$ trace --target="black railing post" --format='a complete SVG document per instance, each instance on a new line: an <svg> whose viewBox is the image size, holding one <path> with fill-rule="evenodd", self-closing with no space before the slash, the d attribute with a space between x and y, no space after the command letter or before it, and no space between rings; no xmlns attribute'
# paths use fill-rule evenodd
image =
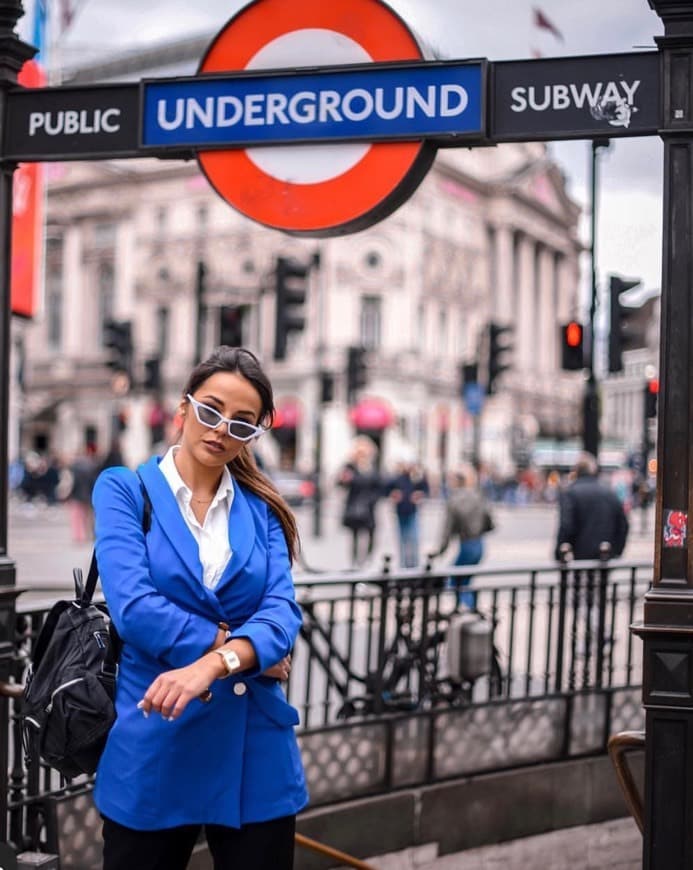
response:
<svg viewBox="0 0 693 870"><path fill-rule="evenodd" d="M572 557L571 545L563 544L560 549L560 583L558 609L558 613L555 680L554 686L555 692L561 692L563 688L563 681L566 611L569 570L568 563Z"/></svg>
<svg viewBox="0 0 693 870"><path fill-rule="evenodd" d="M8 556L8 513L9 491L8 471L9 449L9 412L11 327L11 262L12 188L15 165L4 161L0 162L0 680L7 681L11 671L14 648L14 590L7 589L15 585L15 564ZM23 13L22 0L0 0L0 143L5 139L7 92L16 85L18 74L25 61L33 56L36 50L20 40L14 32L17 22ZM0 798L0 841L7 841L7 825L9 706L6 698L0 705Z"/></svg>
<svg viewBox="0 0 693 870"><path fill-rule="evenodd" d="M385 555L382 580L377 581L380 587L380 608L378 632L376 668L373 681L373 712L379 714L383 712L384 705L383 701L385 656L387 633L387 628L389 593L391 582L389 578L390 568L390 557Z"/></svg>
<svg viewBox="0 0 693 870"><path fill-rule="evenodd" d="M609 561L611 550L609 542L603 542L600 546L600 558L599 583L597 592L598 598L598 615L597 634L595 686L599 688L603 686L604 653L607 641L606 634L606 597L609 572ZM607 638L612 643L612 637Z"/></svg>
<svg viewBox="0 0 693 870"><path fill-rule="evenodd" d="M648 0L650 6L664 23L664 35L655 38L660 52L662 83L662 116L660 132L664 145L663 267L661 296L660 389L658 401L657 480L654 575L652 588L645 596L643 623L633 629L644 639L643 700L646 712L644 869L649 870L682 870L693 867L693 827L690 822L693 803L693 564L689 523L693 508L693 392L690 375L693 352L693 321L689 314L693 305L693 62L693 3L686 0Z"/></svg>

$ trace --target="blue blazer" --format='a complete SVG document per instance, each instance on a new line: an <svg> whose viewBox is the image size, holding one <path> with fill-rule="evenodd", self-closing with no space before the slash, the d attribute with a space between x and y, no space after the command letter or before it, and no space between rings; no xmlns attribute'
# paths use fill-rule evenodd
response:
<svg viewBox="0 0 693 870"><path fill-rule="evenodd" d="M266 503L234 481L234 497L228 521L232 556L215 590L204 587L197 545L181 514L175 498L154 457L138 469L152 501L152 526L146 537L142 529L143 499L137 474L123 467L107 469L98 477L93 495L96 523L96 550L101 580L109 610L123 642L116 692L117 717L98 767L94 795L99 812L122 825L141 830L155 830L184 824L209 823L235 827L297 813L308 801L295 728L299 713L287 703L278 682L260 674L290 652L302 620L295 598L286 543L280 523ZM214 642L220 620L228 623L234 635L249 638L259 659L256 670L213 683L210 703L191 701L182 716L170 723L154 712L146 720L136 705L155 677L163 671L184 666L199 658Z"/></svg>

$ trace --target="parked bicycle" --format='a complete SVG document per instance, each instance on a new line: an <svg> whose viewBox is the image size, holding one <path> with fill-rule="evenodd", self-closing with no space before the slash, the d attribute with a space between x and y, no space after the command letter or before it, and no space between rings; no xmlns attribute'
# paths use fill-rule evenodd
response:
<svg viewBox="0 0 693 870"><path fill-rule="evenodd" d="M474 693L492 698L502 694L507 683L502 671L499 653L494 641L496 622L492 616L458 603L454 592L446 588L444 582L426 571L393 581L388 579L388 561L381 576L360 584L360 601L369 614L364 623L366 649L363 669L356 668L352 649L346 651L335 641L334 600L327 616L319 610L326 603L313 600L309 594L301 599L304 617L300 634L311 657L319 663L329 687L339 698L338 719L426 709L442 705L468 705Z"/></svg>

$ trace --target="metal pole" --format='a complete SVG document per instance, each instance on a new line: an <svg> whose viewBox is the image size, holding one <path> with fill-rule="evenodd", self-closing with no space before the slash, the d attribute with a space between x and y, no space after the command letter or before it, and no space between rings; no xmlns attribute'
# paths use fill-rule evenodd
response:
<svg viewBox="0 0 693 870"><path fill-rule="evenodd" d="M322 256L319 248L314 254L312 264L316 276L314 282L317 299L316 304L317 323L316 362L317 383L314 430L314 470L313 475L315 489L313 499L313 536L319 538L322 534L322 461L323 439L323 413L324 409L323 394L324 361L325 351L325 300L321 262Z"/></svg>
<svg viewBox="0 0 693 870"><path fill-rule="evenodd" d="M196 366L201 361L204 347L205 331L207 311L206 298L206 293L207 267L203 259L199 259L196 266L195 289L196 315L195 332L194 362Z"/></svg>
<svg viewBox="0 0 693 870"><path fill-rule="evenodd" d="M688 522L693 507L693 392L690 383L690 363L693 350L693 323L689 315L693 302L693 106L689 97L693 90L693 3L682 0L648 0L650 6L664 22L664 36L655 38L660 51L663 103L660 133L664 143L663 269L661 302L659 419L654 573L652 589L645 595L643 623L632 629L644 639L643 700L646 712L644 869L649 870L682 870L693 866L693 827L690 823L693 798L693 563Z"/></svg>
<svg viewBox="0 0 693 870"><path fill-rule="evenodd" d="M0 166L0 433L0 612L0 680L8 681L14 653L14 616L15 590L8 587L14 587L16 579L15 564L8 558L8 509L9 489L8 470L9 448L9 409L11 333L11 249L13 164L2 162ZM13 31L23 12L21 0L0 0L0 142L4 140L4 131L6 123L7 91L16 85L17 76L23 64L36 53L36 49L20 41ZM0 720L0 812L0 841L7 840L8 738L9 719L5 703Z"/></svg>
<svg viewBox="0 0 693 870"><path fill-rule="evenodd" d="M598 292L597 286L597 152L599 148L609 147L610 139L598 138L591 141L591 213L590 217L591 235L590 243L591 265L591 290L589 314L589 340L588 373L583 404L583 446L586 451L598 457L600 440L599 421L599 407L598 384L595 371L595 324Z"/></svg>

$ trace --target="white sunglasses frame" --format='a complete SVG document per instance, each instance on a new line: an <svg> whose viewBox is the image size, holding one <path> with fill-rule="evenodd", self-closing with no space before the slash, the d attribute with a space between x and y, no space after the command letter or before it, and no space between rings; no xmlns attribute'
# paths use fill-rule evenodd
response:
<svg viewBox="0 0 693 870"><path fill-rule="evenodd" d="M264 427L254 425L245 420L224 417L218 410L197 400L190 394L185 395L193 409L193 411L198 422L205 427L214 430L218 429L221 424L226 424L227 434L235 440L245 443L258 438L268 430ZM232 434L229 427L233 423L241 423L254 429L254 433L246 437L242 437ZM217 414L220 418L218 423L214 426L200 419L198 409L200 406Z"/></svg>

